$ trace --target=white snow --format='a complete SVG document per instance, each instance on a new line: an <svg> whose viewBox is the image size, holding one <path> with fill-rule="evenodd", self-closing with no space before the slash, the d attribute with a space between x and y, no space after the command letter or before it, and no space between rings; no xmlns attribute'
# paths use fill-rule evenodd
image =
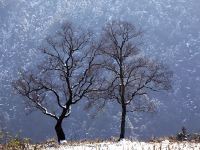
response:
<svg viewBox="0 0 200 150"><path fill-rule="evenodd" d="M140 142L136 141L132 142L127 140L123 140L119 142L104 142L100 143L84 144L64 145L61 144L58 148L47 148L42 150L175 150L179 149L184 150L199 150L200 148L200 143L182 142L170 142L167 140L163 141L159 143L153 142Z"/></svg>

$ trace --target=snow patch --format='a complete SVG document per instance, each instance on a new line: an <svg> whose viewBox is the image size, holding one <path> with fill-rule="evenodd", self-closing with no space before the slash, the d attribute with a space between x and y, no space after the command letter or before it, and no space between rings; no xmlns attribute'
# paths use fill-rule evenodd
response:
<svg viewBox="0 0 200 150"><path fill-rule="evenodd" d="M157 142L142 142L136 141L122 140L118 142L107 142L97 143L87 144L81 143L83 144L65 145L60 145L59 147L55 148L47 148L43 150L47 150L86 150L175 150L179 149L184 150L199 150L200 148L200 143L182 142L171 142L167 140L165 140L159 143Z"/></svg>

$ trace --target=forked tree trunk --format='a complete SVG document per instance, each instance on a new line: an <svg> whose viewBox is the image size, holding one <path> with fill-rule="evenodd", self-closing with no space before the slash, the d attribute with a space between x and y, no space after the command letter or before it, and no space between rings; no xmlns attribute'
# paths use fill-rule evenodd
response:
<svg viewBox="0 0 200 150"><path fill-rule="evenodd" d="M62 128L62 120L58 120L56 124L55 129L57 136L58 141L60 144L60 141L65 140L65 136L64 132Z"/></svg>
<svg viewBox="0 0 200 150"><path fill-rule="evenodd" d="M119 140L124 139L125 135L125 130L126 116L126 105L122 105L122 109L121 120L121 125L120 136Z"/></svg>

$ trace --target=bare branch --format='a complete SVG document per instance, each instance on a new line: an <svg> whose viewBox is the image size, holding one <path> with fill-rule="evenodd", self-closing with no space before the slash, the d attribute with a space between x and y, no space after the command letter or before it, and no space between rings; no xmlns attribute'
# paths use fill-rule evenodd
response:
<svg viewBox="0 0 200 150"><path fill-rule="evenodd" d="M94 84L95 80L97 79L96 75L97 63L96 61L97 51L102 44L96 44L92 38L93 34L90 32L79 28L75 28L71 23L64 23L60 31L56 34L46 39L46 45L40 49L45 57L43 63L39 64L37 68L33 70L29 70L23 73L19 79L13 83L15 88L18 93L27 98L30 102L34 103L34 107L36 108L46 115L50 116L60 121L64 118L68 117L71 113L71 106L75 104L82 99L89 93L95 89ZM47 110L52 107L59 113L57 118L55 114ZM56 101L52 102L51 99Z"/></svg>
<svg viewBox="0 0 200 150"><path fill-rule="evenodd" d="M107 90L107 92L101 92L101 94L106 94L108 99L114 99L121 105L130 105L132 101L137 98L146 95L151 91L153 92L163 90L167 90L171 88L171 81L172 73L163 65L160 62L152 60L149 58L140 55L140 50L138 46L141 42L140 43L140 38L142 34L141 30L137 30L135 26L130 23L121 21L114 21L107 24L103 30L102 38L103 44L99 50L102 57L101 67L103 72L105 69L110 75L109 80L114 82L106 81L106 87L109 87L110 90ZM142 106L142 109L147 109L149 104L147 103ZM141 111L138 107L136 110Z"/></svg>

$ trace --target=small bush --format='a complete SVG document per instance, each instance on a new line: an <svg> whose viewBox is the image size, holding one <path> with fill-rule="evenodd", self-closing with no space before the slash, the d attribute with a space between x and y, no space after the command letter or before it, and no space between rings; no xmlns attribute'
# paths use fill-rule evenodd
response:
<svg viewBox="0 0 200 150"><path fill-rule="evenodd" d="M188 136L189 136L187 133L187 131L185 127L182 127L182 131L181 132L176 135L178 136L176 136L178 141L184 141L188 140Z"/></svg>
<svg viewBox="0 0 200 150"><path fill-rule="evenodd" d="M28 146L30 145L30 139L26 138L23 139L19 138L19 136L18 135L14 136L8 132L0 131L0 149L7 150L28 150Z"/></svg>

